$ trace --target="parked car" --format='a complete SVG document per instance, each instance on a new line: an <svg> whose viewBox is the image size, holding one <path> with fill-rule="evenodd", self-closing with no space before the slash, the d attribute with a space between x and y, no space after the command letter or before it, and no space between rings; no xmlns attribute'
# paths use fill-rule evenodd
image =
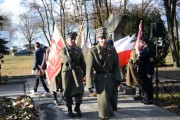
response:
<svg viewBox="0 0 180 120"><path fill-rule="evenodd" d="M33 52L28 50L21 50L12 54L14 55L12 56L18 56L25 55L29 56L29 55L33 54Z"/></svg>

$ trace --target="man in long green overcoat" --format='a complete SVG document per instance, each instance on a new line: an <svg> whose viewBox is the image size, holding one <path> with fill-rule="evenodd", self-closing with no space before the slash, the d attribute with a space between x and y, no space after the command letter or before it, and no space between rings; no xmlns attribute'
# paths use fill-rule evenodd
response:
<svg viewBox="0 0 180 120"><path fill-rule="evenodd" d="M114 47L110 45L106 44L106 28L100 28L96 30L96 36L98 39L99 43L93 47L89 50L87 58L86 71L86 78L87 82L86 85L88 89L93 89L94 87L94 82L95 84L96 91L97 93L98 111L100 119L109 119L109 118L114 116L114 111L117 111L118 90L118 86L119 86L121 82L121 78L120 73L118 56L116 51ZM94 79L92 75L93 75L94 70L96 73Z"/></svg>
<svg viewBox="0 0 180 120"><path fill-rule="evenodd" d="M82 115L80 108L80 104L82 103L82 99L84 90L83 82L83 78L85 75L86 66L85 63L83 55L81 50L82 49L77 46L76 46L75 42L77 34L78 33L72 32L74 33L69 33L67 40L67 48L70 55L71 61L67 55L67 52L64 46L61 50L60 57L62 64L63 62L61 74L62 76L62 89L63 95L65 99L68 110L68 116L70 117L74 117L74 113L72 111L72 106L73 102L72 97L75 97L76 105L74 109L75 112L77 112L77 116L81 117ZM72 68L74 70L76 75L79 86L80 87L76 87L76 86L72 72Z"/></svg>

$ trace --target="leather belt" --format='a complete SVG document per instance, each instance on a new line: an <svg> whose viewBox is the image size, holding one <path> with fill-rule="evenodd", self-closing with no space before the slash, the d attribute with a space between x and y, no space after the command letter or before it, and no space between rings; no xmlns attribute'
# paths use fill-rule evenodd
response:
<svg viewBox="0 0 180 120"><path fill-rule="evenodd" d="M100 74L112 74L112 71L107 70L105 71L98 71L95 73Z"/></svg>

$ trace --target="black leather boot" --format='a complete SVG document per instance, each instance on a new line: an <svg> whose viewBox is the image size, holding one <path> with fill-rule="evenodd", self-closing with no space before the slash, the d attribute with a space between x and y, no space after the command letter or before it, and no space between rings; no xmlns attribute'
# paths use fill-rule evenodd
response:
<svg viewBox="0 0 180 120"><path fill-rule="evenodd" d="M77 112L77 116L79 117L83 116L82 115L80 108L80 104L76 104L75 108L74 109L75 112Z"/></svg>
<svg viewBox="0 0 180 120"><path fill-rule="evenodd" d="M74 113L72 111L72 106L67 106L68 110L68 116L70 117L74 117Z"/></svg>

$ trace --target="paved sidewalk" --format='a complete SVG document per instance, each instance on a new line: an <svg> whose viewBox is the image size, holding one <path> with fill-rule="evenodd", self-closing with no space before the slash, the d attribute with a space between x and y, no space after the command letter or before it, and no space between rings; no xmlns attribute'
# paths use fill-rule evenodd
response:
<svg viewBox="0 0 180 120"><path fill-rule="evenodd" d="M38 89L39 94L37 95L32 95L31 92L33 89L35 82L35 78L25 78L27 79L23 79L23 81L28 81L24 84L22 83L17 84L1 85L0 88L0 92L1 96L8 96L6 95L12 96L21 95L25 94L30 95L33 99L36 107L40 113L40 119L43 120L57 120L70 119L67 115L67 109L65 105L56 106L54 105L52 96L43 96L41 95L45 92L40 82ZM125 95L121 95L121 93L119 93L118 104L118 112L115 112L115 117L111 118L111 119L132 120L180 120L180 117L166 110L154 105L145 105L141 103L138 102L140 101L135 101L129 96ZM81 106L82 114L83 112L83 117L80 118L76 117L72 119L89 119L87 120L94 119L98 119L97 105L96 98L91 97L87 97L90 95L86 89L83 100L83 104ZM60 96L59 99L60 101Z"/></svg>

